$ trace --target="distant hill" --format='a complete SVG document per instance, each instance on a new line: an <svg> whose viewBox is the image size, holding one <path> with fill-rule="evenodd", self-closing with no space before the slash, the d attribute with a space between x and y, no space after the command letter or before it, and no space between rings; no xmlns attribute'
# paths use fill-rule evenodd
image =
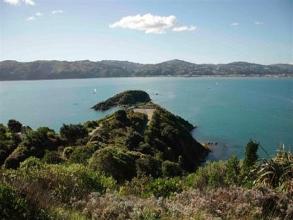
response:
<svg viewBox="0 0 293 220"><path fill-rule="evenodd" d="M293 65L287 64L262 65L258 64L243 62L236 62L225 64L196 64L180 60L172 60L156 64L142 64L125 61L106 60L95 62L87 60L70 62L68 61L44 61L22 62L8 60L0 62L0 80L27 80L50 79L92 78L105 77L129 77L152 76L264 76L287 77L293 77Z"/></svg>

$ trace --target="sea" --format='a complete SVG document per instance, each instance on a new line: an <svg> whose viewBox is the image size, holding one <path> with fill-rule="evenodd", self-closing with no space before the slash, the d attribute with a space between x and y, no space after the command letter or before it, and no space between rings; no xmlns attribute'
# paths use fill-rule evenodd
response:
<svg viewBox="0 0 293 220"><path fill-rule="evenodd" d="M90 120L97 120L111 113L116 109L104 112L97 112L90 108L95 104L108 98L117 93L127 90L139 89L148 92L154 102L174 113L186 119L198 127L191 132L194 138L203 143L211 142L212 152L209 156L208 160L217 160L226 159L232 155L243 158L246 144L250 139L260 143L259 158L267 158L273 156L280 147L284 147L288 150L293 150L293 78L252 78L222 77L142 77L140 78L107 78L52 80L22 81L0 81L0 123L6 124L9 119L15 119L28 126L35 128L42 126L50 127L58 132L62 124L81 123Z"/></svg>

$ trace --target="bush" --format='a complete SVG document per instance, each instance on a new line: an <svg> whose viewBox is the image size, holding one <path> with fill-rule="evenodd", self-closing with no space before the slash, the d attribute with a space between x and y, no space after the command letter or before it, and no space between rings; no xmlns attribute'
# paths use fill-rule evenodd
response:
<svg viewBox="0 0 293 220"><path fill-rule="evenodd" d="M31 131L27 133L22 142L21 145L25 147L30 150L31 155L28 156L44 157L43 156L46 150L56 150L58 146L59 144L60 146L60 141L58 137L53 130L46 127L40 127L35 131Z"/></svg>
<svg viewBox="0 0 293 220"><path fill-rule="evenodd" d="M85 138L88 134L87 129L83 126L80 124L75 125L73 124L68 125L64 124L63 125L60 129L60 134L62 137L66 139L69 144L73 144L79 139Z"/></svg>
<svg viewBox="0 0 293 220"><path fill-rule="evenodd" d="M231 185L233 184L238 185L238 184L240 180L240 167L238 158L235 156L231 156L227 162L226 163L226 176L225 180L227 184Z"/></svg>
<svg viewBox="0 0 293 220"><path fill-rule="evenodd" d="M208 187L212 188L225 186L227 185L225 181L226 169L225 163L223 161L220 161L216 162L209 162L203 166L198 168L196 172L187 176L186 181L187 185L197 188L203 189Z"/></svg>
<svg viewBox="0 0 293 220"><path fill-rule="evenodd" d="M40 159L35 157L30 157L24 161L20 163L20 169L26 170L39 169L40 169L44 167L44 165Z"/></svg>
<svg viewBox="0 0 293 220"><path fill-rule="evenodd" d="M59 153L56 151L49 151L47 149L43 158L43 160L45 163L54 164L62 163L64 161L61 157Z"/></svg>
<svg viewBox="0 0 293 220"><path fill-rule="evenodd" d="M10 168L15 169L19 166L19 164L27 158L31 156L32 156L31 152L29 151L27 147L21 146L19 146L7 157L4 163L4 167L6 168Z"/></svg>
<svg viewBox="0 0 293 220"><path fill-rule="evenodd" d="M73 197L78 198L82 198L88 193L93 191L97 192L101 192L101 193L105 191L107 186L103 184L108 181L107 178L104 177L87 169L87 168L81 165L74 164L69 166L55 165L50 165L44 174L45 179L50 177L49 184L48 185L53 192L54 197L60 201L67 202Z"/></svg>
<svg viewBox="0 0 293 220"><path fill-rule="evenodd" d="M150 176L141 176L137 177L134 177L131 181L127 181L122 185L120 186L119 191L119 195L129 195L142 196L144 197L149 195L147 191L148 184L152 181L153 181L153 178Z"/></svg>
<svg viewBox="0 0 293 220"><path fill-rule="evenodd" d="M135 131L133 132L131 132L126 138L125 144L128 149L131 150L136 150L138 147L140 142L144 142L142 141L144 140L142 135Z"/></svg>
<svg viewBox="0 0 293 220"><path fill-rule="evenodd" d="M72 153L74 149L73 147L65 147L63 151L63 157L67 159L69 159L71 154L72 154Z"/></svg>
<svg viewBox="0 0 293 220"><path fill-rule="evenodd" d="M8 122L7 127L8 125L9 130L15 133L20 132L22 127L22 124L20 122L13 119L10 119Z"/></svg>
<svg viewBox="0 0 293 220"><path fill-rule="evenodd" d="M109 147L96 151L92 157L89 162L89 167L93 169L94 170L102 172L109 176L111 176L119 182L121 182L125 180L129 180L135 176L136 174L135 164L135 160L137 156L129 152L121 151L123 150L115 148Z"/></svg>
<svg viewBox="0 0 293 220"><path fill-rule="evenodd" d="M162 172L163 176L170 177L172 177L182 175L182 170L178 163L172 162L167 160L162 163Z"/></svg>
<svg viewBox="0 0 293 220"><path fill-rule="evenodd" d="M49 164L43 164L39 159L33 158L29 158L21 164L21 169L16 170L6 173L4 178L2 180L25 193L34 200L46 207L51 205L49 201L54 201L55 205L61 202L68 203L72 198L81 199L91 192L95 192L104 193L107 188L112 189L115 185L115 181L111 178L105 176L96 172L92 171L86 167L80 164L61 165Z"/></svg>
<svg viewBox="0 0 293 220"><path fill-rule="evenodd" d="M157 177L161 175L161 162L158 160L157 160L151 156L147 155L144 156L136 160L136 164L137 176L142 176L146 175L146 176L150 175L153 177Z"/></svg>
<svg viewBox="0 0 293 220"><path fill-rule="evenodd" d="M179 178L158 178L149 183L147 187L147 192L154 195L156 197L168 197L172 194L176 192L178 193L182 191L183 187L181 182Z"/></svg>
<svg viewBox="0 0 293 220"><path fill-rule="evenodd" d="M47 217L44 212L43 210L40 210L30 205L29 204L26 199L22 197L13 189L9 187L2 184L0 184L0 215L1 219L47 219Z"/></svg>
<svg viewBox="0 0 293 220"><path fill-rule="evenodd" d="M88 159L93 155L94 151L95 151L93 147L85 146L81 146L73 148L71 153L69 157L68 156L69 162L73 163L77 163L86 164L88 163Z"/></svg>
<svg viewBox="0 0 293 220"><path fill-rule="evenodd" d="M254 183L254 184L259 185L275 188L280 186L281 190L293 193L293 155L291 152L287 152L283 149L284 150L280 150L274 158L268 160L264 160L259 163L254 170L255 175L256 177Z"/></svg>

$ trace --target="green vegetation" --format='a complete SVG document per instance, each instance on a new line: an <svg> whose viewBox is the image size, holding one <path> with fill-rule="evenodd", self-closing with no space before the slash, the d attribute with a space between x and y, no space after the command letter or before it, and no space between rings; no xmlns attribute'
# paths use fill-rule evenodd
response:
<svg viewBox="0 0 293 220"><path fill-rule="evenodd" d="M0 161L2 166L0 170L0 219L211 219L215 218L228 219L293 219L293 156L291 152L281 149L274 158L263 160L258 159L258 143L251 141L245 147L245 159L239 160L235 155L225 161L202 162L209 151L194 139L189 132L195 127L183 119L152 103L139 104L139 109L146 108L152 110L152 117L148 116L131 108L120 110L98 121L92 121L76 125L63 125L58 134L45 126L35 130L23 126L15 120L10 120L9 126L0 125Z"/></svg>
<svg viewBox="0 0 293 220"><path fill-rule="evenodd" d="M65 139L69 144L74 144L78 141L77 140L85 138L88 134L88 133L87 129L83 126L79 124L75 125L71 124L69 125L63 124L63 125L60 129L60 133L61 137Z"/></svg>
<svg viewBox="0 0 293 220"><path fill-rule="evenodd" d="M113 107L122 106L127 106L134 105L140 103L145 103L150 101L151 100L149 96L146 92L139 90L128 90L130 91L126 91L113 96L105 101L99 103L94 106L93 105L93 109L101 111L104 111L109 109Z"/></svg>

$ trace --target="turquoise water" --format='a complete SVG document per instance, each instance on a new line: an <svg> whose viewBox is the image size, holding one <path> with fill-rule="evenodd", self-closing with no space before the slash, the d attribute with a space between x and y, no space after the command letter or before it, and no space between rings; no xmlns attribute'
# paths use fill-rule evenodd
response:
<svg viewBox="0 0 293 220"><path fill-rule="evenodd" d="M200 141L216 141L220 144L214 147L214 152L210 155L210 159L222 159L233 153L243 157L243 147L251 138L259 141L264 149L271 155L275 153L278 145L282 144L293 147L293 79L247 78L200 78L117 78L31 81L20 81L0 82L0 123L6 123L10 118L14 118L31 127L47 126L58 130L63 123L76 123L101 118L110 112L100 113L89 108L96 103L126 89L142 89L149 93L154 102L183 117L199 127L192 134ZM267 156L261 149L260 156ZM92 93L95 88L97 93Z"/></svg>

